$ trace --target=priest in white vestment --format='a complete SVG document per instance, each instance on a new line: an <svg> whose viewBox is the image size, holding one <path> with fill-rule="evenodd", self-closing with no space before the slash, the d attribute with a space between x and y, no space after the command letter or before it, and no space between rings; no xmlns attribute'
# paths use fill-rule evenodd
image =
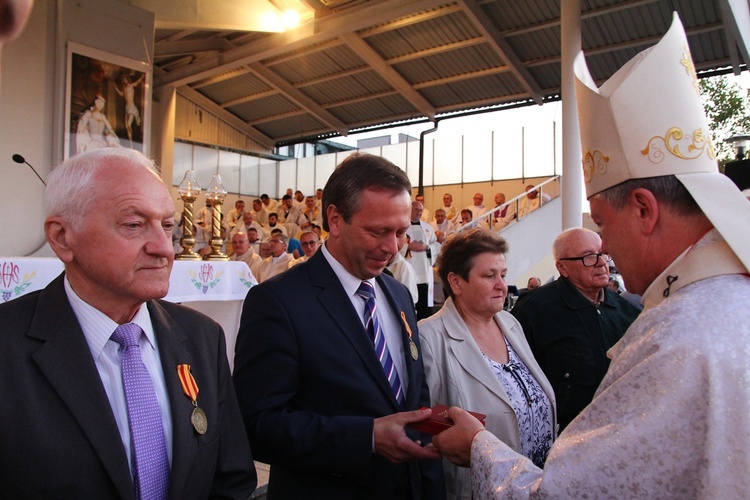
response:
<svg viewBox="0 0 750 500"><path fill-rule="evenodd" d="M417 280L418 296L416 304L417 319L429 318L430 310L434 304L433 298L434 276L432 267L441 247L437 240L435 233L430 225L420 220L423 207L419 201L412 202L411 223L406 232L407 241L401 249L401 254L414 268Z"/></svg>
<svg viewBox="0 0 750 500"><path fill-rule="evenodd" d="M294 258L287 251L287 244L288 240L285 234L281 233L274 233L268 241L271 255L263 260L260 265L256 277L259 283L267 280L287 270L290 262Z"/></svg>
<svg viewBox="0 0 750 500"><path fill-rule="evenodd" d="M585 181L593 221L602 229L603 251L613 256L629 290L643 295L644 310L608 355L612 363L591 404L576 417L553 445L543 470L505 446L467 413L455 408L449 412L457 425L432 439L433 444L455 463L470 464L474 498L674 498L747 499L750 483L750 341L750 205L731 180L719 173L698 91L696 76L683 28L676 14L671 29L655 47L642 52L598 89L580 53L575 65Z"/></svg>

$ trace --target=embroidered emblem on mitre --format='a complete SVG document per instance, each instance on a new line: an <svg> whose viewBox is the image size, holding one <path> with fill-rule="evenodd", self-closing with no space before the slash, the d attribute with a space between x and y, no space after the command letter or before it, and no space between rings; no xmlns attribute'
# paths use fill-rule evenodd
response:
<svg viewBox="0 0 750 500"><path fill-rule="evenodd" d="M653 177L666 175L717 171L717 163L698 89L697 79L684 30L676 12L671 27L659 43L635 56L599 88L590 74L582 52L577 56L574 65L582 147L584 176L588 197L630 179Z"/></svg>

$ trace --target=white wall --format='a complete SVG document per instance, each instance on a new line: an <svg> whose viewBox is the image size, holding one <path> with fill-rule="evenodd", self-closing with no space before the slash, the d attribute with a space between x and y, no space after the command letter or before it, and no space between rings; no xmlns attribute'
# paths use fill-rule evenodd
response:
<svg viewBox="0 0 750 500"><path fill-rule="evenodd" d="M562 205L561 198L556 198L530 213L520 221L505 228L500 234L508 241L509 249L507 256L507 263L508 267L507 280L508 284L516 284L519 288L525 287L529 277L534 276L540 277L543 283L555 276L556 271L553 259L551 255L553 242L562 230Z"/></svg>
<svg viewBox="0 0 750 500"><path fill-rule="evenodd" d="M28 25L19 38L4 47L1 60L0 115L0 199L0 211L3 215L0 227L0 256L27 255L44 243L42 199L44 188L39 180L27 166L17 164L10 159L14 153L22 154L44 179L51 169L52 157L54 73L54 2L41 0L35 3Z"/></svg>
<svg viewBox="0 0 750 500"><path fill-rule="evenodd" d="M10 156L19 152L45 179L55 164L61 162L64 118L66 43L72 41L125 57L141 61L153 60L154 15L117 0L36 0L28 25L18 39L3 48L0 96L0 211L3 215L0 227L0 256L18 256L31 254L44 243L43 226L42 185L28 167L14 163Z"/></svg>

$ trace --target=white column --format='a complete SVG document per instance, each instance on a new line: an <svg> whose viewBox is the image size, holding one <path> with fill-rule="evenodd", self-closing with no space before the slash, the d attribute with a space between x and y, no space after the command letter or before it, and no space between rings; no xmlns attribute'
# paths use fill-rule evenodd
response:
<svg viewBox="0 0 750 500"><path fill-rule="evenodd" d="M561 179L562 201L562 229L582 226L582 214L581 201L583 197L583 181L582 160L578 115L575 96L575 80L573 70L573 62L581 47L581 15L580 0L562 0L561 5L561 87L562 109L562 175Z"/></svg>
<svg viewBox="0 0 750 500"><path fill-rule="evenodd" d="M173 178L174 142L176 107L176 89L168 86L162 86L156 90L153 101L151 149L151 156L161 168L161 177L168 186L172 186Z"/></svg>

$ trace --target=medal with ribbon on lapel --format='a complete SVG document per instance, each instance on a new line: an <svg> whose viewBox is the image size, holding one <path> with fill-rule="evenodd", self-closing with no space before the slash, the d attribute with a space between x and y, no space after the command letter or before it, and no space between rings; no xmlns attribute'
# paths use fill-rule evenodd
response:
<svg viewBox="0 0 750 500"><path fill-rule="evenodd" d="M409 341L411 357L416 361L419 356L418 349L412 337L412 331L409 325L405 315L404 311L401 311L400 314L405 327L409 337Z"/></svg>
<svg viewBox="0 0 750 500"><path fill-rule="evenodd" d="M194 407L191 416L191 422L197 433L202 435L206 433L207 429L207 418L203 410L198 407L197 400L199 389L193 376L190 371L190 365L186 364L181 364L177 366L178 376L185 394L191 401Z"/></svg>

